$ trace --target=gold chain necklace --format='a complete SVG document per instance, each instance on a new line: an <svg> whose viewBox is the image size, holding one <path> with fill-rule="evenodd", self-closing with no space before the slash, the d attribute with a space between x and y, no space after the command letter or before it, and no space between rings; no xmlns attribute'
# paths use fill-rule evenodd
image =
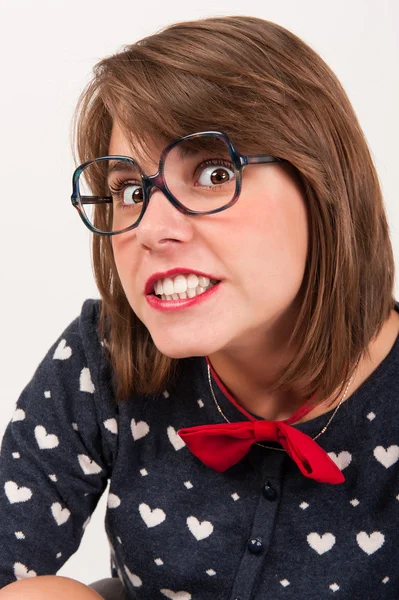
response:
<svg viewBox="0 0 399 600"><path fill-rule="evenodd" d="M346 396L349 387L355 375L358 364L360 359L356 362L355 370L346 387L344 394L327 423L316 436L311 439L315 440L322 435L326 431L337 412L339 408L343 402ZM217 409L222 416L226 422L231 423L227 417L226 417L218 403L215 396L212 385L210 367L208 363L207 367L208 373L208 379L211 392ZM256 442L256 445L269 449L286 452L281 448L272 447Z"/></svg>

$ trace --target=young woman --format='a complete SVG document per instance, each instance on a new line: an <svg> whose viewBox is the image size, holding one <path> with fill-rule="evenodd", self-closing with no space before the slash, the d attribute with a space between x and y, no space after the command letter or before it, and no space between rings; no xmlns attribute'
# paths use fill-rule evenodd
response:
<svg viewBox="0 0 399 600"><path fill-rule="evenodd" d="M258 18L229 16L175 24L99 62L78 104L76 126L79 166L74 173L72 203L93 234L94 270L102 301L86 300L81 312L56 341L20 397L2 443L0 517L0 600L23 598L227 600L358 598L396 599L399 594L397 530L399 509L399 423L395 417L399 372L399 305L393 296L394 261L381 191L368 146L347 96L332 71L309 46L281 26ZM112 558L112 577L89 586L53 575L78 548L84 529L110 478L106 527Z"/></svg>

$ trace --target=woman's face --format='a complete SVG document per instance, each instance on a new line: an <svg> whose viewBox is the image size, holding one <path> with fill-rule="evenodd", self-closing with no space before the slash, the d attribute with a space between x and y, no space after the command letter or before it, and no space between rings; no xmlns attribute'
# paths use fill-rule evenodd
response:
<svg viewBox="0 0 399 600"><path fill-rule="evenodd" d="M291 331L297 310L296 299L302 283L307 255L308 239L307 210L303 193L290 165L274 163L266 165L251 165L244 168L242 190L238 201L230 208L215 214L190 216L180 213L159 190L153 191L147 210L136 229L111 237L116 266L123 288L131 308L148 329L156 346L163 354L175 358L210 355L219 351L234 352L244 348L272 353L283 347ZM171 311L158 310L149 304L144 291L147 280L155 273L164 272L175 268L182 268L184 272L199 271L221 281L208 296L196 304ZM125 137L119 126L114 123L108 153L134 157L138 154ZM151 162L139 163L147 174L155 174L163 145L153 144Z"/></svg>

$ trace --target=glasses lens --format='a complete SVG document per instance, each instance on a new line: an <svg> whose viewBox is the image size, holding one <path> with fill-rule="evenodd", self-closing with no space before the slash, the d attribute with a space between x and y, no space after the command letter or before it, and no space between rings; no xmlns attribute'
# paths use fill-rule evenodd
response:
<svg viewBox="0 0 399 600"><path fill-rule="evenodd" d="M200 136L181 141L169 150L164 163L164 176L166 185L171 193L184 207L197 212L212 212L229 204L235 195L237 183L237 175L228 146L224 140L211 136ZM143 171L133 159L101 159L90 163L81 173L79 179L80 202L87 220L98 230L104 232L114 232L126 230L137 222L140 217L144 199L141 178Z"/></svg>
<svg viewBox="0 0 399 600"><path fill-rule="evenodd" d="M218 209L226 205L233 199L236 189L236 172L228 146L222 139L211 136L200 136L183 140L171 148L166 157L164 167L164 176L167 187L175 198L188 209L200 212L206 212Z"/></svg>
<svg viewBox="0 0 399 600"><path fill-rule="evenodd" d="M141 212L143 201L143 193L141 185L141 170L133 160L123 159L103 159L90 163L80 174L79 181L80 201L85 215L89 222L100 231L107 232L114 232L127 229L137 221Z"/></svg>

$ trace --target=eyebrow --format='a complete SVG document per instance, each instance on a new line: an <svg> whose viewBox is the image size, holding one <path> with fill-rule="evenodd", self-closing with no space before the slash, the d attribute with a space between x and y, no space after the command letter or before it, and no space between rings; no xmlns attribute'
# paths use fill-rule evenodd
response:
<svg viewBox="0 0 399 600"><path fill-rule="evenodd" d="M206 148L205 145L202 147L197 147L199 148L184 146L180 146L179 149L180 155L182 159L195 156L204 152L208 152L215 155L219 152L218 148ZM134 166L130 163L126 161L118 160L112 164L108 164L107 176L116 171L132 171L137 170L140 174L140 168L136 165ZM227 152L228 155L228 149Z"/></svg>
<svg viewBox="0 0 399 600"><path fill-rule="evenodd" d="M180 146L179 151L181 158L183 159L187 157L191 157L196 155L200 153L203 149L192 148Z"/></svg>
<svg viewBox="0 0 399 600"><path fill-rule="evenodd" d="M107 176L111 174L112 172L117 171L132 171L136 170L139 171L139 168L126 161L119 160L112 164L108 164L107 172Z"/></svg>
<svg viewBox="0 0 399 600"><path fill-rule="evenodd" d="M183 145L179 147L179 151L182 159L183 158L195 156L199 154L205 153L216 154L214 155L220 154L221 150L216 143L210 144L208 139L208 143L199 144L195 147L192 143L189 147L189 145ZM228 150L226 147L226 151L228 154Z"/></svg>

